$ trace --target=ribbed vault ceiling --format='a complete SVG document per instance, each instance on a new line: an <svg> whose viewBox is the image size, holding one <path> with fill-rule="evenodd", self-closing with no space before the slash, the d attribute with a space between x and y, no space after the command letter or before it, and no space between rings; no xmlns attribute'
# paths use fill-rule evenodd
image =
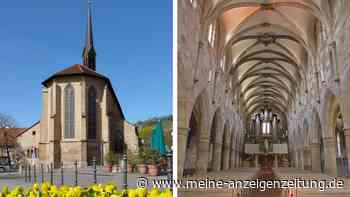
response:
<svg viewBox="0 0 350 197"><path fill-rule="evenodd" d="M224 44L223 50L226 57L226 61L230 61L228 70L233 81L234 88L239 88L240 95L244 101L245 111L248 116L266 106L273 110L273 112L285 116L288 109L288 105L293 101L302 81L305 80L307 65L311 65L315 58L316 44L315 32L316 24L320 24L324 28L328 27L328 19L327 14L321 9L323 1L300 0L216 0L207 18L208 24L211 24L215 21L220 23L220 38Z"/></svg>

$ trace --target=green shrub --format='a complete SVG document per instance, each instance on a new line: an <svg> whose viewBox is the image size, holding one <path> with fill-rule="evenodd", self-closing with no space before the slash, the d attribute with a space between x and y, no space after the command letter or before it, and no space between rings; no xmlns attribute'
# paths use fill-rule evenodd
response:
<svg viewBox="0 0 350 197"><path fill-rule="evenodd" d="M144 152L145 156L146 163L149 164L158 164L160 160L160 153L157 151L153 149L149 148L145 148Z"/></svg>
<svg viewBox="0 0 350 197"><path fill-rule="evenodd" d="M112 151L110 152L108 152L105 156L105 162L110 165L118 164L119 162L119 158L117 154Z"/></svg>

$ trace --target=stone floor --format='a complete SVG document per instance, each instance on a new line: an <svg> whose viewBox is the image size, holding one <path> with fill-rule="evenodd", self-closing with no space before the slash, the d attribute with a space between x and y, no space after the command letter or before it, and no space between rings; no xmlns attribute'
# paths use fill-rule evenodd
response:
<svg viewBox="0 0 350 197"><path fill-rule="evenodd" d="M195 175L191 177L188 178L192 179L202 179L206 177L224 179L248 179L254 176L259 170L259 168L234 168L236 169L226 171L210 172L206 174L200 175Z"/></svg>

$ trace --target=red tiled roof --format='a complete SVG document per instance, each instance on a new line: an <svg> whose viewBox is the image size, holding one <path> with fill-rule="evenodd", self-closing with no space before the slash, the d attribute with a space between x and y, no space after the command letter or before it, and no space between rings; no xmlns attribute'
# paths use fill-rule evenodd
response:
<svg viewBox="0 0 350 197"><path fill-rule="evenodd" d="M86 66L79 64L75 64L63 70L58 72L51 76L43 82L43 85L46 86L48 82L57 77L64 76L70 76L81 75L85 75L99 78L106 79L106 77L98 73L91 69Z"/></svg>
<svg viewBox="0 0 350 197"><path fill-rule="evenodd" d="M16 138L18 134L22 132L26 128L0 128L0 145L8 144L9 145L14 145L16 142Z"/></svg>
<svg viewBox="0 0 350 197"><path fill-rule="evenodd" d="M22 130L15 135L16 139L18 137L27 131L35 126L41 122L39 121L36 122L31 126Z"/></svg>

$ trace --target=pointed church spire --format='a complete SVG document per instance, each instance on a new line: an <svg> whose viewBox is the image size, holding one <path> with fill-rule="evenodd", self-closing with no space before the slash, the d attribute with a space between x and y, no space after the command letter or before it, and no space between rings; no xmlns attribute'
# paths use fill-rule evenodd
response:
<svg viewBox="0 0 350 197"><path fill-rule="evenodd" d="M93 70L96 70L96 54L93 43L93 26L91 8L91 4L92 4L91 0L88 0L88 18L87 25L86 40L85 47L83 51L83 64Z"/></svg>

